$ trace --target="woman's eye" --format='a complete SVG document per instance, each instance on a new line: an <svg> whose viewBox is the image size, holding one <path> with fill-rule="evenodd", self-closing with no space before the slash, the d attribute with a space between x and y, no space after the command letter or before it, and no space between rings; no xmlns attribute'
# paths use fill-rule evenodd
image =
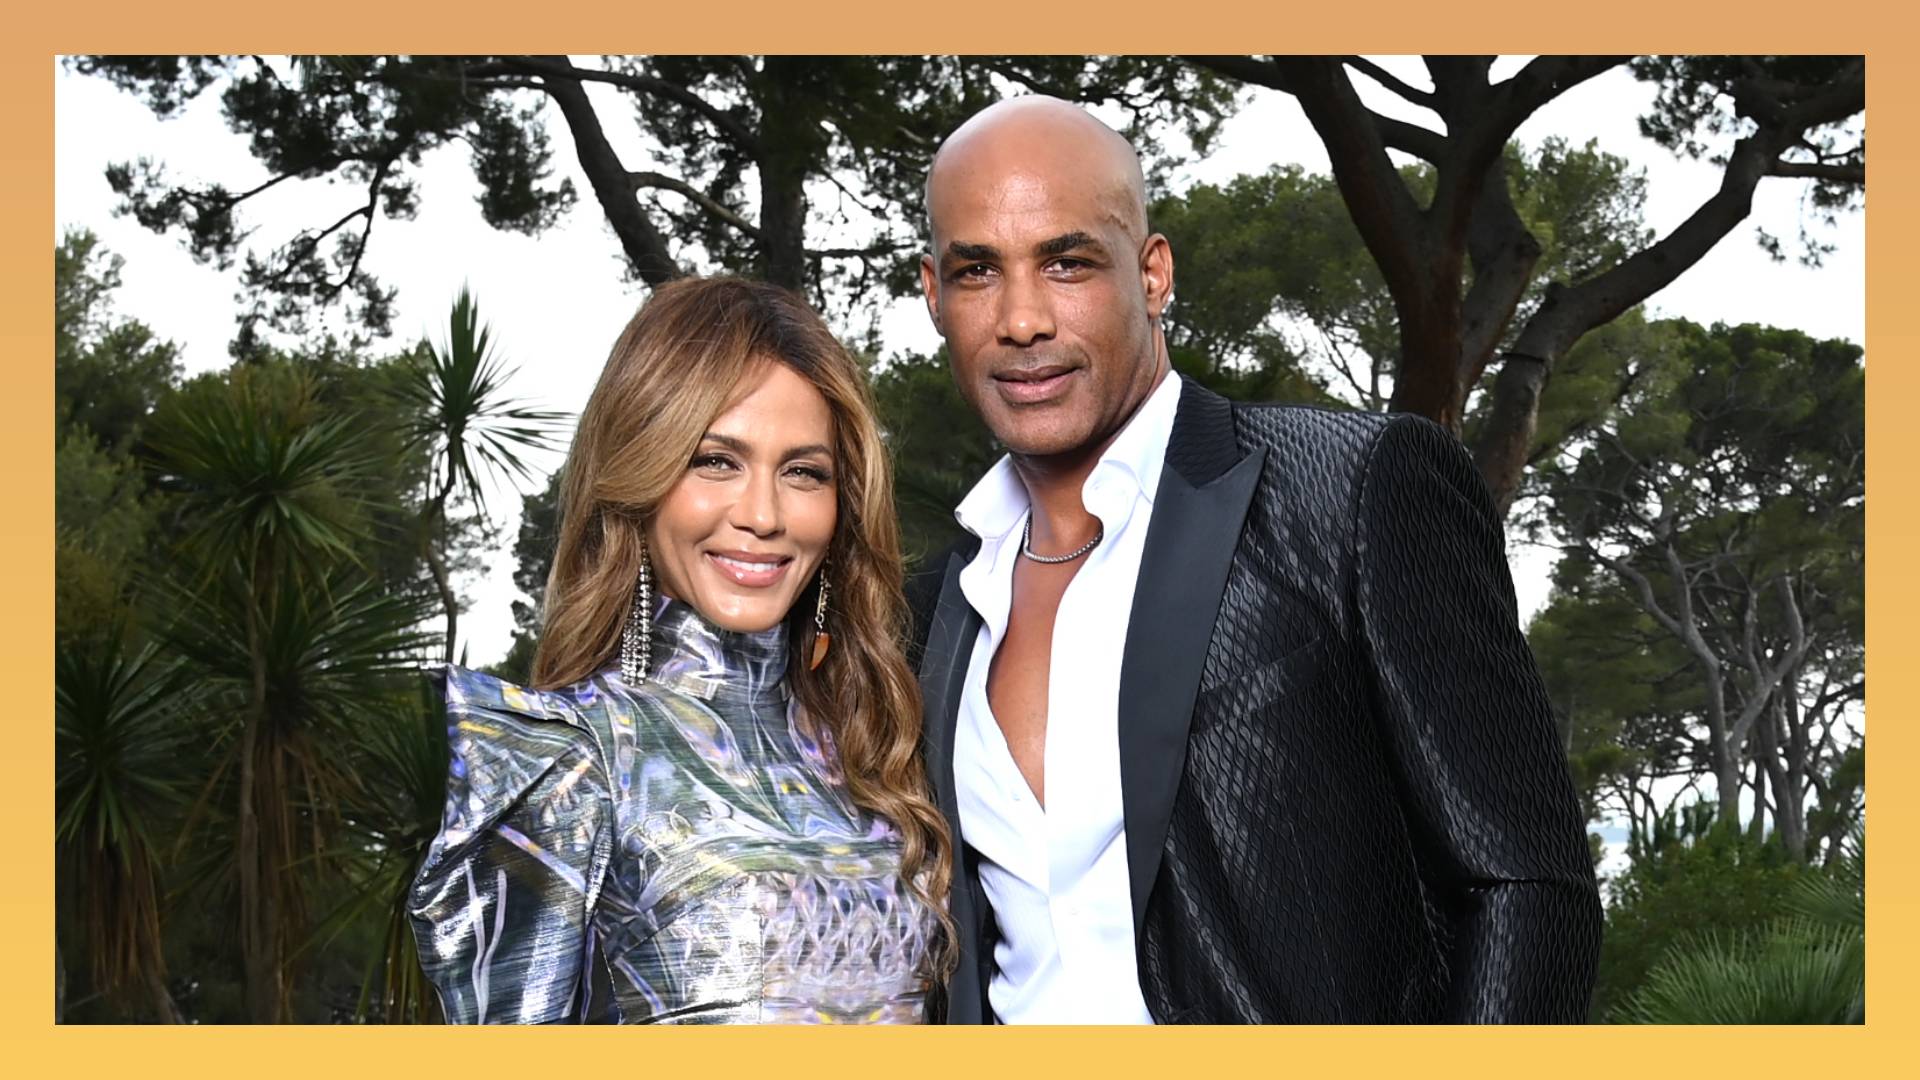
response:
<svg viewBox="0 0 1920 1080"><path fill-rule="evenodd" d="M806 483L817 485L823 485L829 483L833 477L828 471L820 467L811 465L798 465L789 470L790 475Z"/></svg>
<svg viewBox="0 0 1920 1080"><path fill-rule="evenodd" d="M694 468L702 470L725 471L733 468L735 464L731 459L723 455L715 454L695 456L692 462Z"/></svg>

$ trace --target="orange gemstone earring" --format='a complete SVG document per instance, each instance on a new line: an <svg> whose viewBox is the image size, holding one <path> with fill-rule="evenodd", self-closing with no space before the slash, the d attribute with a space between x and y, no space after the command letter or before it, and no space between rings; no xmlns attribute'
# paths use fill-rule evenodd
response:
<svg viewBox="0 0 1920 1080"><path fill-rule="evenodd" d="M815 671L822 663L830 647L831 635L825 630L825 621L827 609L829 588L824 564L820 573L818 585L818 600L815 619L816 631L811 654L809 669Z"/></svg>

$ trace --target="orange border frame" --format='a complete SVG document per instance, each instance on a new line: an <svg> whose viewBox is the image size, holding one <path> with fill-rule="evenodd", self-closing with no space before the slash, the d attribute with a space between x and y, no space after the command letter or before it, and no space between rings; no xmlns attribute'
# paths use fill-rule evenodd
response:
<svg viewBox="0 0 1920 1080"><path fill-rule="evenodd" d="M50 242L53 235L53 57L60 53L228 51L357 53L387 50L593 52L1231 52L1610 51L1868 53L1889 42L1885 62L1869 64L1878 140L1875 205L1867 227L1867 333L1881 362L1871 366L1868 417L1876 511L1869 519L1870 548L1890 555L1870 565L1869 654L1902 658L1920 642L1900 612L1920 606L1919 568L1900 556L1920 525L1909 459L1920 431L1903 413L1920 402L1920 375L1904 360L1919 331L1904 315L1917 282L1901 256L1916 234L1914 76L1889 43L1911 39L1911 17L1879 13L1810 20L1804 5L1758 0L1732 14L1641 0L1565 11L1502 0L1461 10L1391 1L1358 11L1273 6L1253 13L1213 0L1168 6L1121 0L1091 10L1036 5L916 10L864 0L817 8L747 0L728 12L663 5L570 7L549 27L526 29L527 7L485 0L432 11L354 0L281 10L220 0L191 9L110 1L15 12L0 96L12 129L0 171L0 312L12 399L29 403L26 415L0 427L14 483L32 482L26 508L0 521L0 552L13 616L0 626L0 666L12 686L41 685L14 741L28 763L0 791L0 812L36 843L0 895L0 926L13 941L0 991L15 1069L150 1076L335 1076L359 1068L394 1074L597 1075L632 1069L653 1077L736 1071L775 1075L977 1076L1002 1072L1175 1075L1226 1068L1295 1073L1402 1068L1408 1075L1449 1076L1548 1067L1561 1077L1615 1077L1629 1069L1708 1075L1754 1064L1771 1074L1902 1071L1920 972L1920 861L1913 858L1915 794L1896 782L1875 790L1875 867L1870 881L1869 1024L1863 1029L1258 1029L754 1030L655 1032L334 1028L56 1028L51 1017L52 836L51 693L52 549ZM1910 761L1917 738L1890 707L1875 736L1876 762ZM1880 703L1920 702L1920 666L1897 662L1875 681Z"/></svg>

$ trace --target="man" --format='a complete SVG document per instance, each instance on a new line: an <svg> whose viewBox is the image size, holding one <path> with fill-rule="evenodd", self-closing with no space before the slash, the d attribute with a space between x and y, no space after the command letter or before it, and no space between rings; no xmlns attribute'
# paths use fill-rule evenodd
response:
<svg viewBox="0 0 1920 1080"><path fill-rule="evenodd" d="M933 249L920 268L926 301L962 393L1009 452L956 510L974 539L928 569L919 606L929 774L959 850L952 897L962 959L949 988L951 1022L1577 1022L1584 1018L1595 970L1601 918L1582 819L1536 671L1518 627L1499 523L1473 464L1445 430L1414 417L1233 404L1172 373L1160 320L1174 286L1169 242L1147 228L1140 163L1124 139L1078 108L1051 98L1018 98L980 112L944 142L927 180Z"/></svg>

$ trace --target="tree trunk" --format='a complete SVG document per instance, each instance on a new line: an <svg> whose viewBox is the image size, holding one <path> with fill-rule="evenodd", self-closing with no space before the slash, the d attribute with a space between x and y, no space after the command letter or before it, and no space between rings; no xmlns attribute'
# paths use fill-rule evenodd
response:
<svg viewBox="0 0 1920 1080"><path fill-rule="evenodd" d="M1402 329L1400 361L1388 410L1420 414L1445 427L1457 437L1460 433L1464 409L1465 388L1460 382L1458 368L1461 328L1461 304L1456 277L1445 290L1436 290L1403 302L1396 295L1396 306ZM1454 259L1453 269L1458 270L1458 259Z"/></svg>
<svg viewBox="0 0 1920 1080"><path fill-rule="evenodd" d="M610 226L618 237L635 276L651 288L681 276L682 270L672 258L667 244L637 201L629 174L606 137L583 85L576 79L543 73L544 89L560 109L574 139L576 155ZM560 57L567 67L573 66Z"/></svg>
<svg viewBox="0 0 1920 1080"><path fill-rule="evenodd" d="M258 813L258 753L267 721L266 666L257 604L261 595L257 580L249 599L248 630L252 669L252 687L240 754L239 795L236 854L241 926L240 942L249 1019L256 1023L278 1023L281 1018L281 1004L284 999L282 973L279 962L278 919L264 875L261 831Z"/></svg>
<svg viewBox="0 0 1920 1080"><path fill-rule="evenodd" d="M456 638L458 613L458 599L451 587L450 575L443 556L434 543L429 539L424 555L445 612L446 628L444 659L449 664L456 662Z"/></svg>
<svg viewBox="0 0 1920 1080"><path fill-rule="evenodd" d="M805 190L816 142L812 136L815 123L804 90L792 84L793 64L807 62L800 58L769 56L764 61L761 101L760 155L757 162L760 187L759 231L762 271L767 280L801 293L808 278L805 248L807 205Z"/></svg>
<svg viewBox="0 0 1920 1080"><path fill-rule="evenodd" d="M1491 493L1496 513L1504 520L1512 507L1536 436L1538 411L1551 367L1550 360L1509 352L1504 358L1491 390L1491 408L1473 447L1475 461Z"/></svg>

